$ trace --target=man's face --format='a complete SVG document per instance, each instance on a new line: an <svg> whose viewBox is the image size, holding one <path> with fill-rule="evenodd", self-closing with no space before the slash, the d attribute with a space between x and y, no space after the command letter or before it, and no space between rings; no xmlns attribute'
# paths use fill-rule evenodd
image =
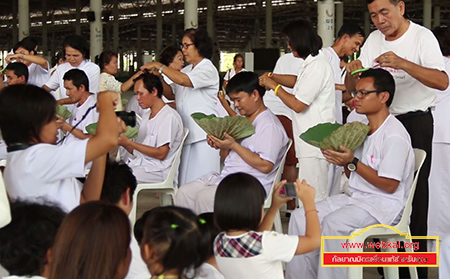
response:
<svg viewBox="0 0 450 279"><path fill-rule="evenodd" d="M19 77L15 74L13 70L6 70L6 78L7 76L6 82L8 86L18 84L26 84L25 77L23 76Z"/></svg>
<svg viewBox="0 0 450 279"><path fill-rule="evenodd" d="M143 109L151 108L153 106L155 98L159 98L156 95L151 92L150 92L144 87L144 83L142 79L141 79L137 81L136 82L134 86L134 91L136 95L136 97L138 101L139 106Z"/></svg>
<svg viewBox="0 0 450 279"><path fill-rule="evenodd" d="M239 91L241 92L230 93L229 96L231 100L239 111L239 113L243 116L250 116L255 112L256 108L256 102L255 97L256 99L256 93L249 94L243 91Z"/></svg>
<svg viewBox="0 0 450 279"><path fill-rule="evenodd" d="M362 45L364 41L364 37L359 34L356 34L352 36L344 35L345 36L344 41L344 45L345 55L348 56L353 56L354 53L358 51Z"/></svg>
<svg viewBox="0 0 450 279"><path fill-rule="evenodd" d="M371 114L379 111L384 104L386 102L382 100L384 96L383 94L390 94L386 92L372 92L374 93L365 94L361 97L354 97L355 103L355 108L358 113L363 114ZM357 82L356 86L355 91L365 93L363 92L368 92L375 91L376 89L373 84L374 80L372 77L365 77L367 78L362 78Z"/></svg>
<svg viewBox="0 0 450 279"><path fill-rule="evenodd" d="M368 3L368 8L372 22L376 25L377 29L381 31L385 35L388 40L393 40L399 38L401 26L404 22L404 17L405 5L403 1L399 1L397 5L393 5L389 0L376 0L369 4Z"/></svg>
<svg viewBox="0 0 450 279"><path fill-rule="evenodd" d="M73 101L75 102L79 102L80 101L85 90L84 91L84 86L82 85L78 88L75 86L71 80L64 80L64 88L66 89L66 93L69 98Z"/></svg>

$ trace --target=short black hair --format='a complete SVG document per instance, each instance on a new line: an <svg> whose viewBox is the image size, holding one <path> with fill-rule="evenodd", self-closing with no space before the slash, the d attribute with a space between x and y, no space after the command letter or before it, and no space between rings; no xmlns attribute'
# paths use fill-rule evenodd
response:
<svg viewBox="0 0 450 279"><path fill-rule="evenodd" d="M401 0L389 0L390 3L396 6ZM366 3L369 4L370 4L376 0L366 0Z"/></svg>
<svg viewBox="0 0 450 279"><path fill-rule="evenodd" d="M78 90L82 84L85 88L85 91L89 92L89 81L88 77L84 71L76 68L75 68L68 71L64 74L63 79L65 81L72 81L73 84Z"/></svg>
<svg viewBox="0 0 450 279"><path fill-rule="evenodd" d="M322 40L315 30L310 22L306 20L299 20L288 23L283 29L281 33L288 37L291 49L296 51L300 57L305 58L309 55L316 56L319 52L322 47Z"/></svg>
<svg viewBox="0 0 450 279"><path fill-rule="evenodd" d="M123 193L129 188L130 190L130 200L133 201L133 195L137 186L137 182L135 176L134 176L130 167L124 163L121 163L110 161L106 163L105 175L100 200L113 204L117 204L120 200Z"/></svg>
<svg viewBox="0 0 450 279"><path fill-rule="evenodd" d="M363 29L357 24L350 23L346 23L342 25L338 32L338 36L336 37L340 38L344 35L346 34L350 37L352 37L355 35L362 35L360 36L365 37L365 33Z"/></svg>
<svg viewBox="0 0 450 279"><path fill-rule="evenodd" d="M0 229L0 263L11 275L22 276L41 276L44 268L47 263L46 253L53 246L56 234L64 218L65 214L61 208L47 201L43 204L30 201L24 201L16 200L11 203L11 210L12 220L8 225Z"/></svg>
<svg viewBox="0 0 450 279"><path fill-rule="evenodd" d="M220 230L214 221L214 213L210 212L206 213L203 213L198 216L199 220L201 223L202 234L204 238L208 239L210 244L209 253L207 257L208 258L214 256L214 241L217 236L220 232Z"/></svg>
<svg viewBox="0 0 450 279"><path fill-rule="evenodd" d="M169 46L165 48L164 48L159 57L159 62L165 65L165 66L169 66L174 60L174 59L178 52L181 52L180 48L175 46Z"/></svg>
<svg viewBox="0 0 450 279"><path fill-rule="evenodd" d="M444 56L449 56L450 54L450 27L446 26L440 26L438 27L437 27L432 30L439 43L440 48L443 55Z"/></svg>
<svg viewBox="0 0 450 279"><path fill-rule="evenodd" d="M10 70L14 72L14 74L18 77L24 76L25 78L25 82L27 82L29 77L29 72L28 67L23 63L19 62L15 62L13 63L9 63L6 68L6 70Z"/></svg>
<svg viewBox="0 0 450 279"><path fill-rule="evenodd" d="M261 98L265 95L265 89L259 84L258 75L253 72L247 71L245 72L240 72L231 78L227 85L226 90L227 94L236 93L243 91L249 94L252 94L254 90L258 91Z"/></svg>
<svg viewBox="0 0 450 279"><path fill-rule="evenodd" d="M201 56L208 59L211 59L213 50L213 46L212 41L208 34L205 30L201 29L196 29L193 28L185 30L184 36L185 36L189 37Z"/></svg>
<svg viewBox="0 0 450 279"><path fill-rule="evenodd" d="M235 55L233 59L233 62L236 62L237 58L239 58L239 57L243 59L244 61L244 59L243 55L238 53L238 54Z"/></svg>
<svg viewBox="0 0 450 279"><path fill-rule="evenodd" d="M29 51L30 53L33 52L32 54L36 54L36 49L38 45L36 38L29 36L27 37L26 37L17 43L15 45L13 48L13 52L16 52L19 47L21 47Z"/></svg>
<svg viewBox="0 0 450 279"><path fill-rule="evenodd" d="M89 44L87 42L84 38L78 35L71 35L66 37L63 43L64 51L65 54L65 49L66 47L70 47L79 51L80 51L83 56L84 60L89 58L90 50Z"/></svg>
<svg viewBox="0 0 450 279"><path fill-rule="evenodd" d="M98 61L96 61L96 62L100 68L101 72L105 71L104 70L105 65L110 63L110 62L113 56L114 57L118 58L118 53L112 51L106 50L107 51L103 51L98 57ZM96 57L97 59L97 56Z"/></svg>
<svg viewBox="0 0 450 279"><path fill-rule="evenodd" d="M56 100L50 93L39 87L32 85L12 85L4 88L0 94L0 128L4 140L9 147L12 144L28 144L36 141L41 142L40 135L42 129L44 125L55 120L56 110Z"/></svg>
<svg viewBox="0 0 450 279"><path fill-rule="evenodd" d="M264 188L260 182L254 177L246 173L239 172L226 176L219 184L215 195L214 208L214 219L216 224L220 229L221 231L238 230L257 230L261 220L262 209L266 195Z"/></svg>
<svg viewBox="0 0 450 279"><path fill-rule="evenodd" d="M373 78L373 84L376 90L383 92L388 92L389 94L389 98L386 104L388 108L391 104L393 100L396 86L395 83L393 76L387 71L383 69L370 69L366 71L361 73L360 78L360 79L367 78Z"/></svg>
<svg viewBox="0 0 450 279"><path fill-rule="evenodd" d="M136 82L143 79L144 87L145 88L150 92L155 88L157 89L157 96L162 99L163 90L163 86L161 80L156 76L148 72L145 72L139 76L132 81Z"/></svg>

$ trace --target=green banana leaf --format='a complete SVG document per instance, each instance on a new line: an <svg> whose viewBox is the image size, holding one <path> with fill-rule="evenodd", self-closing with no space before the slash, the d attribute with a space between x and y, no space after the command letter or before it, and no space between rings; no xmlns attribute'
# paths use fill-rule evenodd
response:
<svg viewBox="0 0 450 279"><path fill-rule="evenodd" d="M137 137L139 129L136 127L127 126L127 130L122 134L131 139ZM85 127L87 132L92 135L95 135L98 124L99 123L93 123Z"/></svg>
<svg viewBox="0 0 450 279"><path fill-rule="evenodd" d="M72 115L70 111L68 110L66 106L58 105L57 104L56 110L56 114L59 115L65 119L69 119Z"/></svg>
<svg viewBox="0 0 450 279"><path fill-rule="evenodd" d="M223 133L225 132L235 139L241 139L253 135L255 131L254 127L249 120L244 117L240 116L228 116L221 118L219 118L214 115L206 115L202 113L194 113L190 115L194 120L208 135L212 135L222 140L225 140Z"/></svg>

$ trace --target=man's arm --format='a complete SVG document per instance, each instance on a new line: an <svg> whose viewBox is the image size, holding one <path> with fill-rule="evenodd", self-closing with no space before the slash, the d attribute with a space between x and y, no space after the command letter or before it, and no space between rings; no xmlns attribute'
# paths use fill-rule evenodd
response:
<svg viewBox="0 0 450 279"><path fill-rule="evenodd" d="M302 102L297 99L294 95L287 92L280 86L276 82L276 81L270 78L266 75L262 75L259 79L259 81L260 85L265 87L267 89L272 89L281 100L284 104L293 110L297 113L299 113L305 110L309 106ZM276 88L276 93L275 91Z"/></svg>
<svg viewBox="0 0 450 279"><path fill-rule="evenodd" d="M122 135L119 136L119 145L123 146L130 154L133 154L134 150L138 151L143 154L150 157L160 160L164 160L169 152L170 148L169 147L169 143L163 145L159 147L153 147L132 141L122 134Z"/></svg>
<svg viewBox="0 0 450 279"><path fill-rule="evenodd" d="M295 75L281 74L276 74L268 72L266 72L260 77L267 77L273 80L275 83L280 84L287 87L292 88L294 87L297 79L297 76Z"/></svg>

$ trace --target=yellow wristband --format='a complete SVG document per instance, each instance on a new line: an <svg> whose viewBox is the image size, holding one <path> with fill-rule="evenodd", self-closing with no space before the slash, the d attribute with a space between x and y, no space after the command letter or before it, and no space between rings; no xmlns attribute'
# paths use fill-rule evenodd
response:
<svg viewBox="0 0 450 279"><path fill-rule="evenodd" d="M277 92L278 90L281 86L279 83L274 90L274 95L277 96L278 96Z"/></svg>

